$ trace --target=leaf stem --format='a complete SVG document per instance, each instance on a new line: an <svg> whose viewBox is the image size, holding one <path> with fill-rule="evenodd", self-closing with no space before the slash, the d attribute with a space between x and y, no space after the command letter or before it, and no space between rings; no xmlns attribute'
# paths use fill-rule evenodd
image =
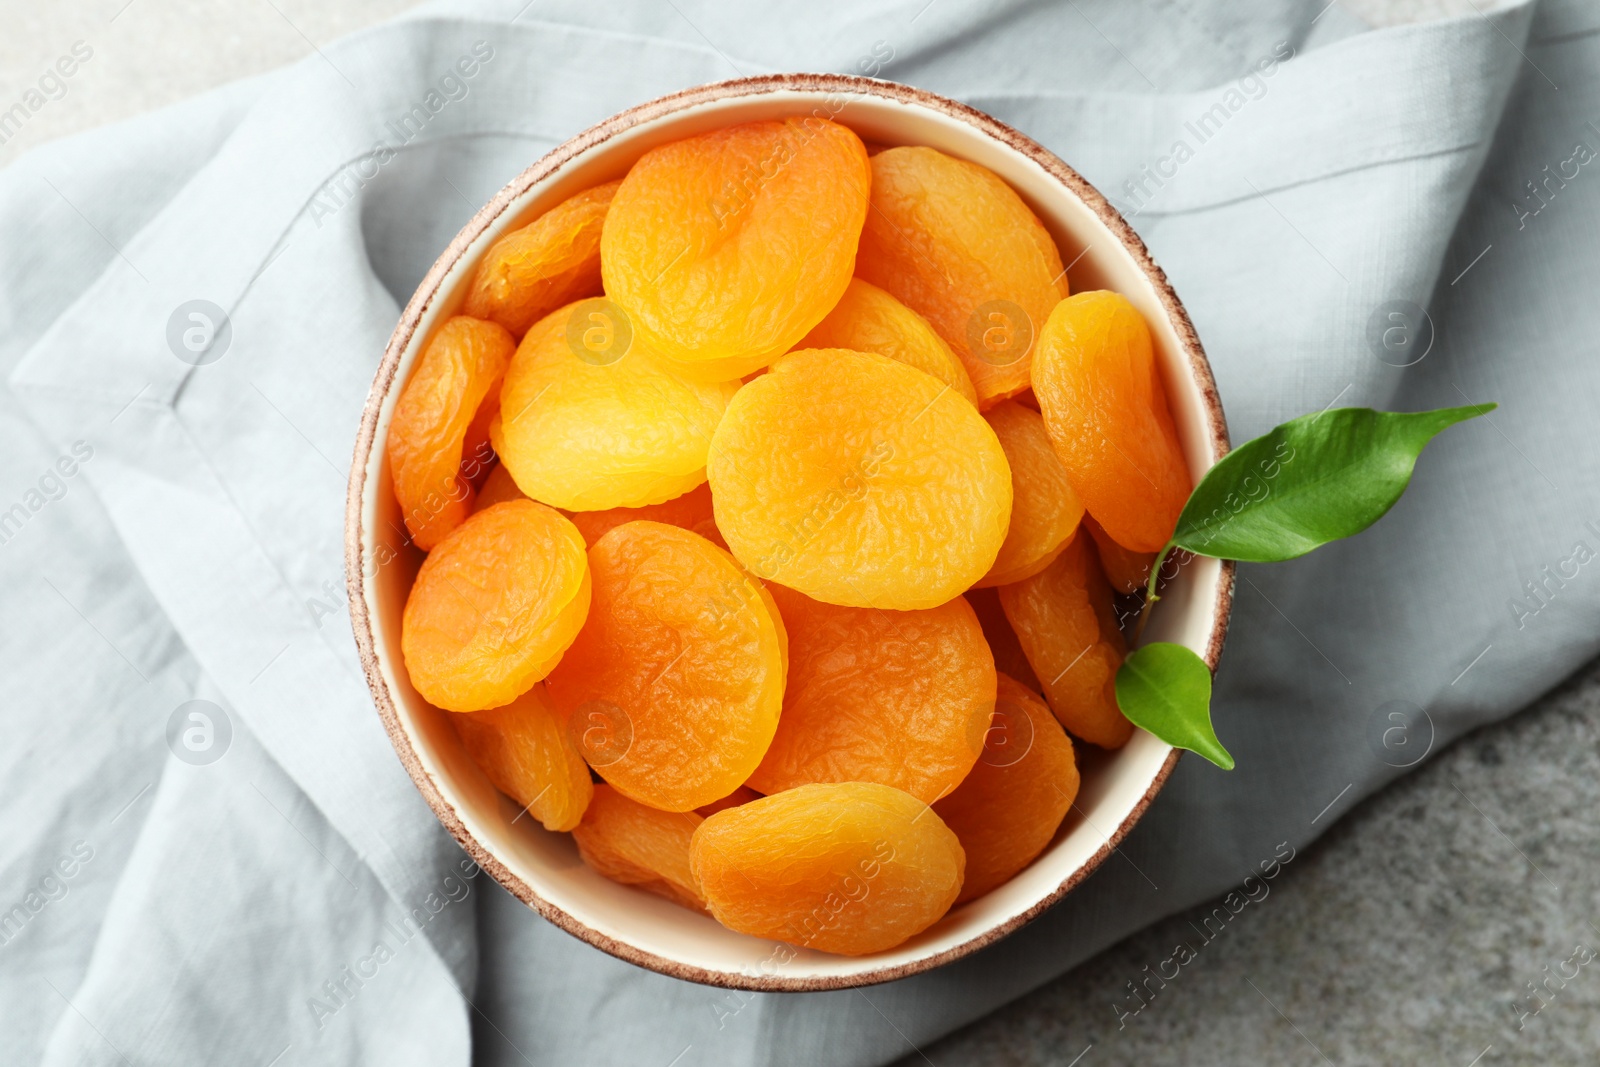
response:
<svg viewBox="0 0 1600 1067"><path fill-rule="evenodd" d="M1159 577L1166 558L1174 546L1174 542L1169 541L1156 556L1152 564L1146 590L1146 599L1133 633L1133 642L1137 642L1143 633L1153 606L1160 598L1157 591Z"/></svg>

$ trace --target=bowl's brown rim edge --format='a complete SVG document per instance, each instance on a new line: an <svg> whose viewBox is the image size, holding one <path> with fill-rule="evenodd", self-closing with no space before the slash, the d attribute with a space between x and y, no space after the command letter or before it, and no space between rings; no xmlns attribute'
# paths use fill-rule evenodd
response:
<svg viewBox="0 0 1600 1067"><path fill-rule="evenodd" d="M473 216L430 268L406 307L387 346L366 401L355 446L346 503L345 562L351 621L363 672L391 744L427 804L477 865L552 924L609 954L658 973L706 985L762 992L830 991L887 982L931 970L994 944L1042 914L1088 877L1112 854L1162 789L1182 753L1174 748L1137 804L1102 845L1055 890L1022 913L958 945L925 958L850 975L809 978L741 974L698 967L647 952L598 931L542 898L479 843L428 774L403 727L381 671L365 599L363 506L367 474L380 413L407 345L447 274L479 235L528 188L595 146L648 120L729 97L788 91L863 93L948 114L1018 151L1062 183L1106 225L1149 277L1187 358L1209 422L1215 460L1230 450L1226 421L1211 369L1187 312L1139 236L1095 187L1043 146L981 111L922 89L861 77L833 74L776 74L725 81L691 88L636 105L576 135L528 167ZM1233 602L1235 564L1224 561L1205 659L1214 672L1220 658Z"/></svg>

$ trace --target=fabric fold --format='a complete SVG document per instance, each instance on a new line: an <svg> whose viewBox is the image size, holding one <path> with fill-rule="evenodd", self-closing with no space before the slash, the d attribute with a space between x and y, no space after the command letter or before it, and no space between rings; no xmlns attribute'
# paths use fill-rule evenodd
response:
<svg viewBox="0 0 1600 1067"><path fill-rule="evenodd" d="M468 1062L467 1004L432 954L424 932L450 909L471 912L477 887L487 880L462 857L432 875L437 900L407 912L397 907L348 845L241 724L232 730L222 774L217 764L193 765L169 757L84 978L51 1038L44 1064L363 1062L427 1065ZM273 996L263 997L258 975L271 972Z"/></svg>

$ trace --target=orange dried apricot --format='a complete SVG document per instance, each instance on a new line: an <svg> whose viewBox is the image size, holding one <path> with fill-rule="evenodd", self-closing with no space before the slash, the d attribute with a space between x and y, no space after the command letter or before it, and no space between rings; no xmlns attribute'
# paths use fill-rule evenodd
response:
<svg viewBox="0 0 1600 1067"><path fill-rule="evenodd" d="M1117 544L1092 517L1085 517L1084 524L1095 544L1102 569L1113 588L1124 594L1130 594L1146 588L1156 553L1136 552Z"/></svg>
<svg viewBox="0 0 1600 1067"><path fill-rule="evenodd" d="M994 659L997 674L1004 674L1022 683L1036 693L1042 695L1043 689L1032 669L1017 637L1005 615L1000 603L997 589L988 587L969 590L964 596L978 619Z"/></svg>
<svg viewBox="0 0 1600 1067"><path fill-rule="evenodd" d="M524 500L528 498L516 485L507 468L502 464L496 464L491 470L477 494L474 504L474 511L480 511L499 503L511 500Z"/></svg>
<svg viewBox="0 0 1600 1067"><path fill-rule="evenodd" d="M771 742L782 706L787 651L783 624L766 591L743 571L728 554L696 534L654 521L633 521L609 531L588 550L594 597L586 624L547 683L556 705L596 741L579 748L607 781L632 799L668 811L687 811L726 796L750 776Z"/></svg>
<svg viewBox="0 0 1600 1067"><path fill-rule="evenodd" d="M999 588L999 600L1058 720L1073 735L1107 749L1125 744L1134 729L1116 704L1114 678L1128 650L1116 622L1110 587L1100 569L1089 538L1079 534L1047 569L1030 578Z"/></svg>
<svg viewBox="0 0 1600 1067"><path fill-rule="evenodd" d="M927 805L900 790L874 783L810 784L712 815L696 831L690 849L691 868L713 916L732 930L843 955L862 955L891 948L930 926L945 914L960 891L966 859L958 838Z"/></svg>
<svg viewBox="0 0 1600 1067"><path fill-rule="evenodd" d="M1038 333L1054 305L1069 292L1059 252L1044 226L1012 188L986 167L925 147L896 147L871 157L871 208L861 236L857 275L884 289L926 318L963 361L983 409L1029 387L1030 354Z"/></svg>
<svg viewBox="0 0 1600 1067"><path fill-rule="evenodd" d="M408 596L402 619L402 653L412 684L425 699L446 711L469 712L508 705L547 675L577 635L590 609L591 582L581 534L555 510L533 501L509 501L472 515L442 540L422 563Z"/></svg>
<svg viewBox="0 0 1600 1067"><path fill-rule="evenodd" d="M694 812L667 812L638 803L606 784L594 787L594 795L581 822L571 831L583 860L598 873L610 879L655 894L691 910L704 911L706 907L690 869L690 843L703 818Z"/></svg>
<svg viewBox="0 0 1600 1067"><path fill-rule="evenodd" d="M796 347L800 349L846 349L879 354L922 370L950 386L970 402L976 404L977 397L970 378L958 357L925 319L885 291L859 278L851 280L842 298L828 314Z"/></svg>
<svg viewBox="0 0 1600 1067"><path fill-rule="evenodd" d="M428 344L396 404L387 442L394 491L407 529L416 545L427 552L470 514L474 489L461 475L464 442L470 425L486 398L496 395L516 343L500 325L465 316L455 316L444 323Z"/></svg>
<svg viewBox="0 0 1600 1067"><path fill-rule="evenodd" d="M887 611L820 603L788 588L769 586L789 638L789 675L777 734L748 784L768 795L809 783L859 781L891 785L929 803L950 792L974 766L995 705L994 661L972 608L959 596L938 607L909 611Z"/></svg>
<svg viewBox="0 0 1600 1067"><path fill-rule="evenodd" d="M713 438L707 465L717 524L734 555L754 573L829 603L901 610L932 607L952 599L989 570L1004 539L1012 505L1011 474L996 434L974 409L938 380L886 357L843 350L801 350L783 358L736 394Z"/></svg>
<svg viewBox="0 0 1600 1067"><path fill-rule="evenodd" d="M476 269L463 309L469 315L498 323L518 338L548 312L579 299L602 294L600 240L607 211L621 180L617 180L583 191L561 202L530 223L508 233L493 243Z"/></svg>
<svg viewBox="0 0 1600 1067"><path fill-rule="evenodd" d="M521 805L550 831L570 831L578 824L594 792L589 769L568 738L565 722L551 704L541 683L503 707L453 716L452 720L467 752L495 787Z"/></svg>
<svg viewBox="0 0 1600 1067"><path fill-rule="evenodd" d="M703 817L708 817L716 812L739 806L760 798L762 794L758 793L747 786L741 786L727 796L694 810Z"/></svg>
<svg viewBox="0 0 1600 1067"><path fill-rule="evenodd" d="M1013 502L1009 529L993 567L976 585L989 586L1012 583L1042 571L1059 554L1076 531L1084 511L1049 440L1041 415L1010 400L997 404L984 414L1004 449L1012 475Z"/></svg>
<svg viewBox="0 0 1600 1067"><path fill-rule="evenodd" d="M684 494L705 480L706 455L711 436L739 382L708 384L685 381L654 356L636 336L618 356L615 344L594 357L582 342L570 341L575 322L581 333L591 313L609 319L615 310L602 300L593 305L583 302L556 310L529 329L505 373L499 422L490 428L495 449L520 488L529 497L573 512L657 504Z"/></svg>
<svg viewBox="0 0 1600 1067"><path fill-rule="evenodd" d="M740 378L790 350L838 301L852 276L858 239L867 210L869 173L864 146L853 131L825 119L805 118L745 123L654 148L634 164L615 195L602 236L602 265L606 292L629 312L635 333L688 376L715 381Z"/></svg>
<svg viewBox="0 0 1600 1067"><path fill-rule="evenodd" d="M1151 336L1145 320L1125 297L1107 290L1080 293L1056 305L1042 329L1034 357L1033 385L1052 442L1085 508L1119 545L1136 552L1159 552L1169 538L1191 490L1190 475L1181 450L1162 379L1154 360Z"/></svg>
<svg viewBox="0 0 1600 1067"><path fill-rule="evenodd" d="M721 535L714 524L711 491L705 482L686 493L663 503L634 508L619 507L601 511L574 511L570 517L591 547L599 538L612 529L625 523L638 520L656 521L692 531L725 548Z"/></svg>
<svg viewBox="0 0 1600 1067"><path fill-rule="evenodd" d="M978 763L952 794L933 804L933 809L960 840L967 858L966 875L956 906L991 892L1030 864L1050 842L1078 793L1079 777L1071 741L1039 697L1016 680L1000 674L994 720Z"/></svg>

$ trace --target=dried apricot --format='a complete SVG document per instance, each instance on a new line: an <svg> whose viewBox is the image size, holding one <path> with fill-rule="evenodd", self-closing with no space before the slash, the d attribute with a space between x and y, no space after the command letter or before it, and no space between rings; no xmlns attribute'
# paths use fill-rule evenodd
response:
<svg viewBox="0 0 1600 1067"><path fill-rule="evenodd" d="M741 786L729 795L695 809L702 817L708 817L716 812L739 806L760 798L762 794L758 793L747 786Z"/></svg>
<svg viewBox="0 0 1600 1067"><path fill-rule="evenodd" d="M828 603L898 609L930 608L952 599L989 570L1004 539L1012 505L1011 474L996 434L974 409L938 380L886 357L843 350L803 350L788 355L738 392L714 435L707 465L717 524L734 555L753 572Z"/></svg>
<svg viewBox="0 0 1600 1067"><path fill-rule="evenodd" d="M511 500L524 500L528 498L516 485L507 468L502 464L496 464L490 472L482 487L478 492L474 504L474 511L480 511L499 503Z"/></svg>
<svg viewBox="0 0 1600 1067"><path fill-rule="evenodd" d="M620 179L579 193L556 205L532 222L502 236L489 248L474 274L464 306L465 314L496 322L519 338L530 326L551 311L576 300L602 294L600 243L604 220Z"/></svg>
<svg viewBox="0 0 1600 1067"><path fill-rule="evenodd" d="M638 803L606 784L595 787L593 798L572 835L584 861L597 872L614 881L639 888L695 911L707 909L690 869L690 843L703 818L694 812L667 812Z"/></svg>
<svg viewBox="0 0 1600 1067"><path fill-rule="evenodd" d="M1012 401L1003 401L985 413L985 418L995 431L1008 460L1012 476L1013 498L1010 526L995 563L977 586L1009 584L1042 571L1064 548L1077 529L1084 510L1071 485L1045 431L1041 415Z"/></svg>
<svg viewBox="0 0 1600 1067"><path fill-rule="evenodd" d="M1035 675L1018 639L1002 609L996 588L988 587L969 590L964 596L978 618L994 659L997 674L1005 674L1020 682L1038 694L1043 695L1043 688Z"/></svg>
<svg viewBox="0 0 1600 1067"><path fill-rule="evenodd" d="M1043 225L1012 188L986 167L925 147L896 147L871 157L871 209L863 229L857 265L857 275L884 289L926 318L963 361L983 409L1029 387L1030 356L1038 331L1057 302L1069 292L1059 252Z"/></svg>
<svg viewBox="0 0 1600 1067"><path fill-rule="evenodd" d="M661 522L697 533L721 547L726 547L714 523L711 493L708 485L703 483L685 494L662 503L635 508L618 507L602 511L574 511L570 517L591 547L602 536L614 528L628 522L642 520Z"/></svg>
<svg viewBox="0 0 1600 1067"><path fill-rule="evenodd" d="M1043 327L1034 357L1033 384L1049 435L1086 510L1119 545L1136 552L1159 552L1170 536L1192 487L1144 319L1125 297L1109 291L1082 292L1058 304Z"/></svg>
<svg viewBox="0 0 1600 1067"><path fill-rule="evenodd" d="M455 316L447 321L430 340L396 404L387 442L394 490L408 532L417 546L428 552L471 513L473 488L461 475L464 442L470 425L486 398L496 396L516 343L501 326L465 316Z"/></svg>
<svg viewBox="0 0 1600 1067"><path fill-rule="evenodd" d="M949 346L923 317L877 286L856 278L851 281L842 298L828 314L796 347L802 349L846 349L879 354L917 368L949 385L971 403L977 404L976 393L964 366Z"/></svg>
<svg viewBox="0 0 1600 1067"><path fill-rule="evenodd" d="M709 384L688 382L666 367L635 337L619 356L612 348L596 359L582 343L568 343L575 320L581 327L591 313L608 319L615 311L603 300L593 307L581 302L555 311L529 329L505 373L499 424L490 428L495 449L520 488L529 497L573 512L657 504L685 494L705 480L706 455L711 436L739 382Z"/></svg>
<svg viewBox="0 0 1600 1067"><path fill-rule="evenodd" d="M691 846L691 869L714 917L734 931L845 955L862 955L892 948L930 926L945 914L960 891L966 859L958 838L927 805L900 790L874 783L809 784L710 816L695 833Z"/></svg>
<svg viewBox="0 0 1600 1067"><path fill-rule="evenodd" d="M634 164L615 195L601 241L605 291L629 312L637 335L686 374L702 380L733 380L767 364L794 346L839 301L853 273L857 242L866 213L869 173L864 146L851 130L817 117L745 123L654 148Z"/></svg>
<svg viewBox="0 0 1600 1067"><path fill-rule="evenodd" d="M1084 525L1094 541L1102 569L1113 588L1122 593L1129 594L1146 588L1156 553L1136 552L1117 544L1092 517L1085 517Z"/></svg>
<svg viewBox="0 0 1600 1067"><path fill-rule="evenodd" d="M634 521L612 529L588 550L594 600L585 626L548 682L555 704L596 740L579 748L605 779L630 798L667 811L687 811L726 796L749 777L772 741L782 704L787 652L783 624L766 591L743 571L728 554L696 534L658 522Z"/></svg>
<svg viewBox="0 0 1600 1067"><path fill-rule="evenodd" d="M1047 569L1030 578L999 588L999 600L1058 720L1073 735L1105 748L1120 748L1132 734L1132 725L1122 714L1116 702L1114 680L1126 652L1124 637L1117 626L1110 587L1100 569L1088 537L1079 534Z"/></svg>
<svg viewBox="0 0 1600 1067"><path fill-rule="evenodd" d="M576 528L556 511L534 501L509 501L471 516L442 540L422 563L408 596L402 619L402 653L412 683L423 697L440 708L461 713L508 705L547 675L577 635L590 609L591 583L582 538Z"/></svg>
<svg viewBox="0 0 1600 1067"><path fill-rule="evenodd" d="M511 703L502 707L454 716L452 720L467 752L498 790L512 798L551 831L570 831L578 824L594 792L589 769L567 736L565 723L550 703L543 685L536 685Z"/></svg>
<svg viewBox="0 0 1600 1067"><path fill-rule="evenodd" d="M960 596L936 607L906 612L822 604L788 588L769 586L789 638L789 672L781 719L770 747L748 784L767 795L814 782L873 781L893 786L929 803L953 790L976 761L995 702L995 665L976 615Z"/></svg>
<svg viewBox="0 0 1600 1067"><path fill-rule="evenodd" d="M933 809L960 840L967 858L966 875L957 905L984 895L1027 867L1050 842L1078 793L1079 777L1071 741L1039 697L1015 680L1000 674L994 720L978 763L952 794L933 804Z"/></svg>

